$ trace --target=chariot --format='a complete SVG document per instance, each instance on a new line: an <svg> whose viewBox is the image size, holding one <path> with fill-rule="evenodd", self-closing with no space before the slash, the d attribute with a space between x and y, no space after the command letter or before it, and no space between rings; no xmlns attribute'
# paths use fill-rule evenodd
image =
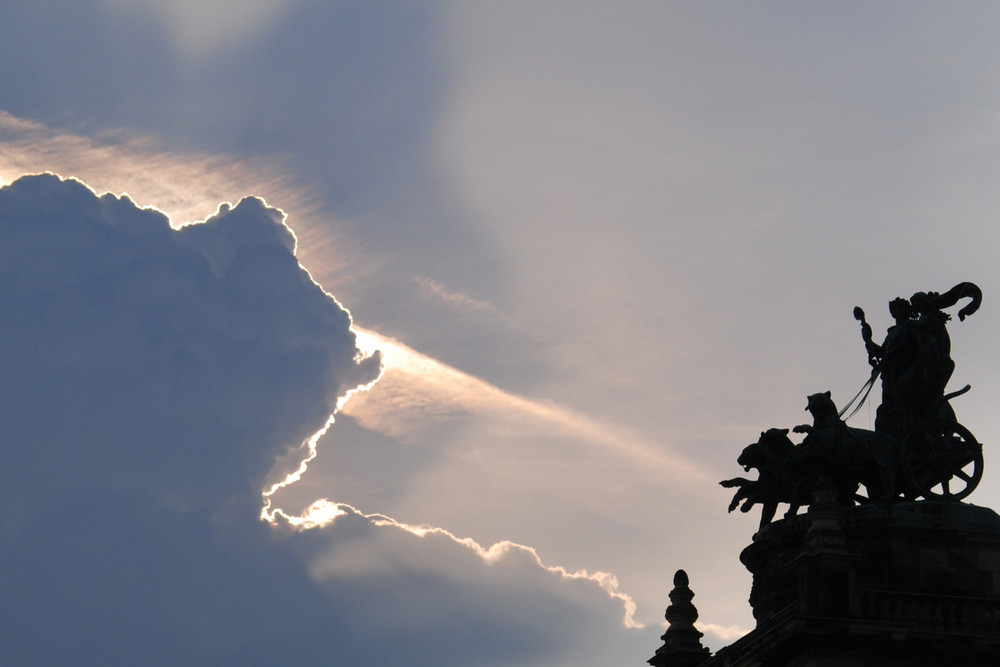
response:
<svg viewBox="0 0 1000 667"><path fill-rule="evenodd" d="M971 301L957 312L960 321L978 310L983 295L975 283L960 283L946 293L918 292L908 299L896 298L888 306L894 321L881 344L875 343L863 310L855 307L854 316L859 322L872 371L868 381L843 410L837 410L828 392L808 396L807 409L813 416L813 423L794 427L794 432L807 434L800 444L790 442L787 429L771 429L761 433L761 439L745 448L737 461L747 470L757 468L758 480L735 478L721 482L724 487L738 488L730 505L730 512L741 503L743 512L759 503L763 505L761 527L769 523L779 502L791 506L786 516L794 515L800 507L812 503L812 493L821 483L833 486L842 505L873 502L891 503L898 500L959 501L973 493L983 476L983 448L973 434L957 420L949 400L968 392L969 386L946 395L945 389L954 369L946 324L951 318L944 310L967 298ZM848 427L845 421L861 408L879 377L882 385L882 401L877 410L873 430Z"/></svg>

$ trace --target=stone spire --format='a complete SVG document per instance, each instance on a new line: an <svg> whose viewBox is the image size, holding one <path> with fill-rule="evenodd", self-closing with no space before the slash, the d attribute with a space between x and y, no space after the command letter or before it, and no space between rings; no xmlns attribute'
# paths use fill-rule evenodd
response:
<svg viewBox="0 0 1000 667"><path fill-rule="evenodd" d="M670 625L661 639L665 642L647 662L654 667L695 667L710 657L709 649L701 645L700 638L704 635L693 626L698 617L697 609L691 602L695 594L690 589L688 576L684 570L678 570L673 578L674 587L669 595L670 603L664 615Z"/></svg>

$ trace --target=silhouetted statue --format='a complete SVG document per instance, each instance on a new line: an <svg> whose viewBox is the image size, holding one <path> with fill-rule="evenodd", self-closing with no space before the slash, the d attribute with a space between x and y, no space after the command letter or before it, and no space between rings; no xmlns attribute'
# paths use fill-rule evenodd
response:
<svg viewBox="0 0 1000 667"><path fill-rule="evenodd" d="M809 395L806 409L813 415L813 423L796 426L792 431L806 435L798 446L788 438L788 429L772 429L762 432L759 440L745 448L737 461L747 470L758 469L758 480L737 477L719 483L724 487L737 489L729 508L747 511L757 504L762 504L761 529L773 519L778 503L790 505L785 517L794 516L799 508L810 503L812 491L820 482L835 489L839 504L846 506L859 502L892 502L901 496L908 499L962 500L976 487L982 476L982 449L972 434L958 422L948 400L969 391L969 386L946 395L945 391L954 369L947 326L950 317L944 310L967 298L971 301L957 312L960 321L978 310L983 297L980 288L965 281L945 293L917 292L910 299L894 298L888 305L894 321L881 344L876 343L862 308L854 308L854 317L859 320L872 374L866 383L843 411L838 411L829 392ZM863 404L877 378L882 377L882 402L877 409L874 431L847 427L842 415L860 398L852 414ZM862 485L866 495L857 493Z"/></svg>

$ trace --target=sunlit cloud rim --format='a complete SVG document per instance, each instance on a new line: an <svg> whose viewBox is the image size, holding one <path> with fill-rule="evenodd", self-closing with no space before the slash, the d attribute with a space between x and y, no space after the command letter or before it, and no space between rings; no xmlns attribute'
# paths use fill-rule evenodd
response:
<svg viewBox="0 0 1000 667"><path fill-rule="evenodd" d="M625 628L642 629L645 625L635 620L637 607L633 598L621 590L617 576L609 572L580 569L573 571L561 566L546 565L535 548L508 540L504 540L485 547L472 538L461 537L443 528L424 524L416 525L404 523L380 513L367 514L348 504L330 501L326 498L315 501L300 517L289 517L279 510L274 514L290 526L302 530L332 525L339 517L351 515L368 520L373 526L395 528L420 538L431 536L441 536L470 550L487 563L497 562L506 555L513 552L526 553L536 566L563 579L589 581L597 585L613 600L620 602L624 609L622 622Z"/></svg>

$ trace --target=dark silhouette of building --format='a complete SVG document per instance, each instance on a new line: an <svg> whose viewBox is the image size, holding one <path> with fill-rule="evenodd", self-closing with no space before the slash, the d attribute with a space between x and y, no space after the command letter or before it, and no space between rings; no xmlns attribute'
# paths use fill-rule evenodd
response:
<svg viewBox="0 0 1000 667"><path fill-rule="evenodd" d="M761 530L740 557L754 576L750 599L757 625L754 630L709 658L705 648L699 661L692 642L700 647L700 635L688 620L698 617L690 603L690 589L684 586L691 611L676 622L667 614L672 626L663 637L665 643L648 662L655 667L920 667L983 667L1000 665L1000 517L990 509L954 502L896 503L886 508L870 505L842 509L830 495L826 502L815 502L806 515L778 521ZM671 608L679 606L671 592Z"/></svg>

